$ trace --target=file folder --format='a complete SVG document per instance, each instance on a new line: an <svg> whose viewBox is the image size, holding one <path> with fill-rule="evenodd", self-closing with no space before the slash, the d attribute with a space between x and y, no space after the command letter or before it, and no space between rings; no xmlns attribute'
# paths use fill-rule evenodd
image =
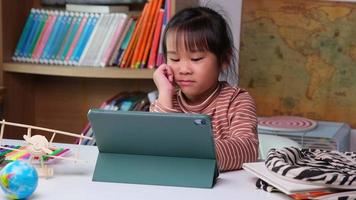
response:
<svg viewBox="0 0 356 200"><path fill-rule="evenodd" d="M212 188L218 175L217 163L215 153L215 148L210 117L206 115L194 114L172 113L157 113L133 111L112 111L95 109L91 109L88 114L88 118L95 134L96 142L99 152L92 180L94 181L126 183L158 185L206 188Z"/></svg>

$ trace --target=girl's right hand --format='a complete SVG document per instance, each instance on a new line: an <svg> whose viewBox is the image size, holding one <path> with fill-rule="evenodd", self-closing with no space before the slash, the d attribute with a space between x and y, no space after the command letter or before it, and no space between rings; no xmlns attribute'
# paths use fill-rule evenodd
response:
<svg viewBox="0 0 356 200"><path fill-rule="evenodd" d="M172 108L172 98L174 94L175 90L174 81L174 75L172 70L170 66L166 64L161 64L155 71L153 75L153 79L155 84L156 84L159 94L158 100L160 104L161 104L169 108Z"/></svg>

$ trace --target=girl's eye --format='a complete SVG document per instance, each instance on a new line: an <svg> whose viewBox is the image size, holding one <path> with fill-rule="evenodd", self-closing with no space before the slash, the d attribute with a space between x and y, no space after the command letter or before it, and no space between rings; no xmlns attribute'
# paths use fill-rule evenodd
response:
<svg viewBox="0 0 356 200"><path fill-rule="evenodd" d="M203 57L198 57L200 58L192 58L190 59L194 62L196 62L203 59Z"/></svg>
<svg viewBox="0 0 356 200"><path fill-rule="evenodd" d="M175 62L179 62L179 59L170 58L171 61Z"/></svg>

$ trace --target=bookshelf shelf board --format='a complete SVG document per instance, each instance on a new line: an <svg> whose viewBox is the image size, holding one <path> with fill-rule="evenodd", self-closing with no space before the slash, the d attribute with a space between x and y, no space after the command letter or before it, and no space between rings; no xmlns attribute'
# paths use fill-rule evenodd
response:
<svg viewBox="0 0 356 200"><path fill-rule="evenodd" d="M153 74L154 70L150 69L120 69L116 67L107 67L103 68L95 67L71 66L51 65L44 65L21 63L12 62L10 63L3 63L3 70L6 72L22 73L29 74L43 75L60 76L73 77L96 78L106 78L129 79L152 79Z"/></svg>

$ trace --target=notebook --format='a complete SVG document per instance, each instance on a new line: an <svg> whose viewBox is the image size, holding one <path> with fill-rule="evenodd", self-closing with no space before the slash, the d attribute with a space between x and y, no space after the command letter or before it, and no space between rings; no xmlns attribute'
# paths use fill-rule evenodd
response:
<svg viewBox="0 0 356 200"><path fill-rule="evenodd" d="M210 117L205 115L176 113L157 113L133 111L111 111L107 110L91 109L88 114L88 118L94 131L99 152L93 176L93 181L97 181L127 183L193 187L212 188L218 175L214 143Z"/></svg>
<svg viewBox="0 0 356 200"><path fill-rule="evenodd" d="M326 191L328 188L325 186L315 185L293 181L288 180L272 172L267 169L264 162L256 162L252 163L244 163L243 165L243 169L251 173L265 181L271 185L275 187L284 193L290 195L290 194L306 192L311 191Z"/></svg>

